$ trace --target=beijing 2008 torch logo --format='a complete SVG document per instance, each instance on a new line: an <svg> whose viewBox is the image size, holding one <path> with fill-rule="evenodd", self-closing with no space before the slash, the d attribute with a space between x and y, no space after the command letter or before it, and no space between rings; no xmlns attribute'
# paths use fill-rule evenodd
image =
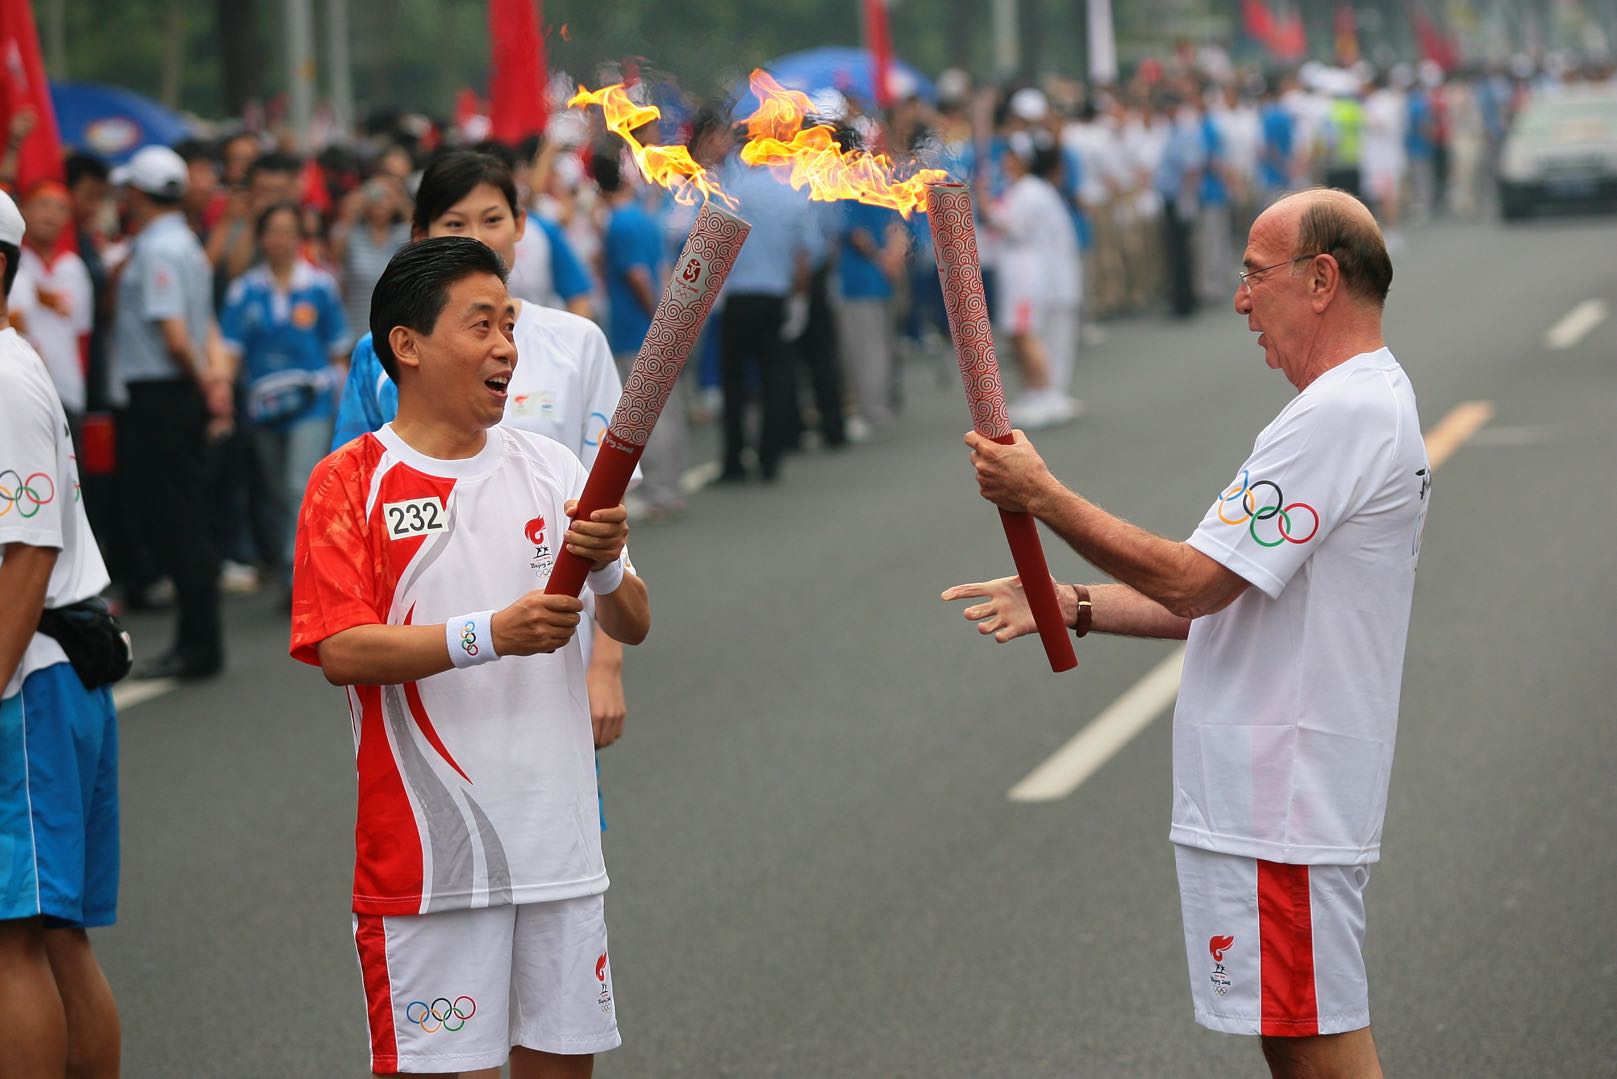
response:
<svg viewBox="0 0 1617 1079"><path fill-rule="evenodd" d="M603 1014L610 1014L612 1010L612 996L610 987L607 980L608 968L608 953L602 952L595 963L595 976L599 983L599 990L597 998L598 1005Z"/></svg>
<svg viewBox="0 0 1617 1079"><path fill-rule="evenodd" d="M1231 988L1232 980L1227 973L1223 962L1226 951L1233 947L1235 937L1226 935L1215 935L1210 938L1209 951L1214 963L1211 979L1214 995L1225 996Z"/></svg>
<svg viewBox="0 0 1617 1079"><path fill-rule="evenodd" d="M545 536L546 522L542 515L529 521L525 527L524 534L529 543L533 545L535 552L529 566L538 578L543 579L548 576L553 563L553 556Z"/></svg>

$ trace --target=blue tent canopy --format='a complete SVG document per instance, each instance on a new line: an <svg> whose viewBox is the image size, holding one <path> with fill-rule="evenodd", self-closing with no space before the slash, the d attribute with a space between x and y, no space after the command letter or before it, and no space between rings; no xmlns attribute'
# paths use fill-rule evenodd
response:
<svg viewBox="0 0 1617 1079"><path fill-rule="evenodd" d="M874 64L869 50L843 47L822 47L783 56L762 65L783 87L812 95L824 90L836 90L844 96L857 99L867 111L875 107ZM936 103L936 89L932 82L912 66L894 59L890 76L895 98L901 99L915 94L931 103ZM749 90L738 100L733 116L747 116L759 106L756 97Z"/></svg>
<svg viewBox="0 0 1617 1079"><path fill-rule="evenodd" d="M122 164L138 150L149 145L171 146L190 136L190 127L179 114L148 98L123 88L98 84L53 81L49 87L62 141L65 145L92 153L113 164Z"/></svg>

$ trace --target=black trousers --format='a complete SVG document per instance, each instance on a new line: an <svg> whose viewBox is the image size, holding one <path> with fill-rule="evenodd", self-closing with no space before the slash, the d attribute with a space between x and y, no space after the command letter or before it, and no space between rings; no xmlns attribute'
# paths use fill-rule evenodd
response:
<svg viewBox="0 0 1617 1079"><path fill-rule="evenodd" d="M1179 200L1167 198L1163 208L1164 270L1167 280L1171 312L1178 317L1188 317L1194 312L1196 305L1192 243L1193 221L1182 215Z"/></svg>
<svg viewBox="0 0 1617 1079"><path fill-rule="evenodd" d="M743 471L741 455L745 442L745 423L751 376L755 375L762 415L758 449L759 466L765 479L773 479L778 472L780 457L792 432L791 413L793 399L792 364L779 332L784 318L784 297L759 294L736 294L727 298L722 328L721 355L724 442L723 455L725 474L736 475Z"/></svg>
<svg viewBox="0 0 1617 1079"><path fill-rule="evenodd" d="M119 482L131 496L124 504L134 507L135 526L156 570L169 575L176 589L178 622L174 647L189 665L202 668L218 665L224 652L217 582L218 557L205 487L205 463L207 411L200 389L189 379L130 382L128 406L119 431Z"/></svg>
<svg viewBox="0 0 1617 1079"><path fill-rule="evenodd" d="M845 445L843 382L835 316L830 297L830 268L829 264L813 272L810 283L807 327L799 339L788 346L798 371L808 373L821 434L827 446ZM797 382L794 378L792 406L798 409ZM801 415L800 408L794 415Z"/></svg>

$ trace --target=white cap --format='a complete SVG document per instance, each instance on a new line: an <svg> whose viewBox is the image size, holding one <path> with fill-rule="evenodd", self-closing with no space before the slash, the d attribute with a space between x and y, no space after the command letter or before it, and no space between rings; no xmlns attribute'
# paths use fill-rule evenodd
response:
<svg viewBox="0 0 1617 1079"><path fill-rule="evenodd" d="M0 242L20 247L25 231L25 222L17 206L9 194L0 189Z"/></svg>
<svg viewBox="0 0 1617 1079"><path fill-rule="evenodd" d="M1024 121L1035 122L1042 120L1047 116L1049 109L1047 97L1039 90L1030 86L1017 91L1011 96L1009 104L1011 114Z"/></svg>
<svg viewBox="0 0 1617 1079"><path fill-rule="evenodd" d="M126 164L113 170L110 179L116 185L126 185L151 195L173 199L183 195L188 187L188 170L185 162L177 153L167 147L148 146L135 153Z"/></svg>

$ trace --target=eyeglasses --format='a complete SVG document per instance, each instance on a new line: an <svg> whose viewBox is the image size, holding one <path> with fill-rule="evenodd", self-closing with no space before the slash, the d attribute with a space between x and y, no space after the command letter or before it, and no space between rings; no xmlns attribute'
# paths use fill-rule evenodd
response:
<svg viewBox="0 0 1617 1079"><path fill-rule="evenodd" d="M1320 253L1309 255L1297 256L1290 259L1254 270L1239 272L1240 281L1250 296L1251 293L1251 279L1278 267L1290 265L1296 262L1316 258Z"/></svg>

